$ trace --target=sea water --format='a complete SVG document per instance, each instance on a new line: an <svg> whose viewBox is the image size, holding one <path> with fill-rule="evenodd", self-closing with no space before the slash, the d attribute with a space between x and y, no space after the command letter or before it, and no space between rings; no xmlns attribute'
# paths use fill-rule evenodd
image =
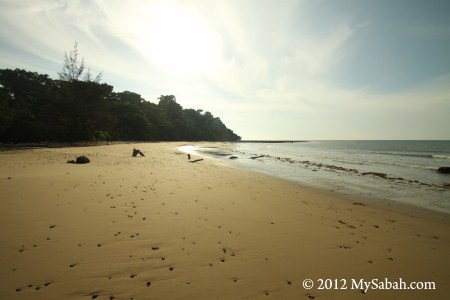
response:
<svg viewBox="0 0 450 300"><path fill-rule="evenodd" d="M197 147L194 151L224 159L235 166L245 168L296 181L304 185L330 190L346 194L367 196L403 202L450 214L450 174L443 174L436 172L439 167L450 166L450 141L370 141L316 141L294 142L240 142L234 143L234 147L214 148Z"/></svg>

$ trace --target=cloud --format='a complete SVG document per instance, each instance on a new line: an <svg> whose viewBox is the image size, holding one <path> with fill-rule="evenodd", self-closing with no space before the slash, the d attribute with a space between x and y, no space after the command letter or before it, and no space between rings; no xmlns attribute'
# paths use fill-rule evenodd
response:
<svg viewBox="0 0 450 300"><path fill-rule="evenodd" d="M285 136L331 136L330 130L335 130L333 123L346 124L342 129L348 136L356 137L365 128L375 134L378 119L388 115L391 126L409 114L408 125L424 113L430 124L449 124L441 115L449 112L449 71L444 54L448 52L448 22L433 22L426 28L408 18L386 18L382 13L384 4L323 3L306 1L182 1L136 0L131 3L117 0L60 1L2 0L0 33L1 67L16 67L45 72L54 78L61 69L65 51L70 51L75 41L79 44L80 54L91 68L92 73L104 72L103 80L119 90L131 90L154 102L160 94L174 94L184 107L201 108L221 117L224 122L246 138L263 134L257 128L263 128L275 138L277 130ZM166 6L166 17L155 23L155 12L163 11ZM357 122L369 124L360 128L352 128ZM397 7L392 12L404 12ZM393 34L389 31L400 28Z"/></svg>

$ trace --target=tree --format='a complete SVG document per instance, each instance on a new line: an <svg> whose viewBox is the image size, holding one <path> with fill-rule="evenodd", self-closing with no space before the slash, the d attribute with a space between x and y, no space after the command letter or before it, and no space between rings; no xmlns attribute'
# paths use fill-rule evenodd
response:
<svg viewBox="0 0 450 300"><path fill-rule="evenodd" d="M72 82L73 81L78 81L83 74L85 70L85 62L83 57L79 62L78 55L78 44L76 41L74 44L73 50L69 52L69 56L65 51L65 56L63 68L62 72L58 72L60 80ZM89 66L86 73L84 76L84 81L91 82L99 83L102 77L102 71L97 75L93 81Z"/></svg>
<svg viewBox="0 0 450 300"><path fill-rule="evenodd" d="M84 69L84 61L78 61L78 52L76 48L66 58L64 70L61 77L68 80L52 80L48 76L24 70L0 69L0 142L72 142L83 141L128 140L145 141L156 140L177 141L181 140L230 141L239 140L240 137L227 128L220 119L207 112L201 110L185 109L177 103L174 95L160 96L158 105L147 101L138 94L128 91L115 93L112 86L89 80L78 80Z"/></svg>
<svg viewBox="0 0 450 300"><path fill-rule="evenodd" d="M53 129L50 123L53 111L51 107L52 99L52 80L46 75L42 75L35 72L30 72L18 69L12 70L6 69L0 71L1 96L3 105L1 109L3 129L4 133L3 138L13 142L20 141L34 142L48 140Z"/></svg>

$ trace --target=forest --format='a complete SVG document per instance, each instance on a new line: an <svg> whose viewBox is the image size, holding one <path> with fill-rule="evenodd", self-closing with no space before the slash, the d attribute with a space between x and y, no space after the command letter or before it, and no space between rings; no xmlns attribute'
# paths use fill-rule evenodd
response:
<svg viewBox="0 0 450 300"><path fill-rule="evenodd" d="M46 75L19 69L0 69L0 143L107 141L231 141L241 140L239 136L225 126L219 118L199 109L185 109L178 103L174 95L161 95L157 104L149 102L136 93L128 91L114 92L113 86L100 82L101 74L93 79L89 71L85 72L84 61L77 61L76 48L66 58L63 70L59 75L59 80L53 79Z"/></svg>

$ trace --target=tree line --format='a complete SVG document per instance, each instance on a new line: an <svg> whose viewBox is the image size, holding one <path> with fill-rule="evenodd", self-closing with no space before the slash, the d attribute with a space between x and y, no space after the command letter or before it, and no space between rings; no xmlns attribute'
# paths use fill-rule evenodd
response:
<svg viewBox="0 0 450 300"><path fill-rule="evenodd" d="M59 80L54 80L45 75L18 69L0 69L0 142L6 143L31 142L62 142L127 140L132 141L233 141L240 140L239 136L225 126L219 118L201 110L185 109L177 103L174 95L163 95L158 98L158 104L147 101L138 94L130 91L114 92L113 86L99 82L101 73L93 81L89 70L82 80L78 79L84 71L84 64L77 64L75 59L72 69L64 67ZM66 57L66 63L70 63L72 54Z"/></svg>

